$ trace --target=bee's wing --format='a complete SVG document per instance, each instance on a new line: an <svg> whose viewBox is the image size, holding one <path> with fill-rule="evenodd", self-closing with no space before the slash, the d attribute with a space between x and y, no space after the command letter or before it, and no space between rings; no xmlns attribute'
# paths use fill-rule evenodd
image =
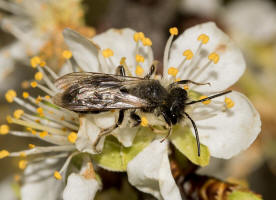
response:
<svg viewBox="0 0 276 200"><path fill-rule="evenodd" d="M143 79L134 77L129 77L113 75L98 73L72 73L59 78L55 83L58 89L63 91L54 97L54 103L60 106L76 112L83 112L104 111L114 109L122 109L139 108L150 107L149 102L145 100L122 91L121 90L122 87L127 87L134 86L142 81L148 81Z"/></svg>
<svg viewBox="0 0 276 200"><path fill-rule="evenodd" d="M121 85L122 87L125 83L123 82L128 82L128 84L137 84L137 83L142 81L146 81L145 79L137 77L124 76L109 74L102 73L88 72L76 72L68 74L67 74L61 77L55 81L55 86L59 89L64 91L69 88L73 86L85 84L90 84L94 86L103 87L109 87L110 85L111 84L115 84L117 86Z"/></svg>

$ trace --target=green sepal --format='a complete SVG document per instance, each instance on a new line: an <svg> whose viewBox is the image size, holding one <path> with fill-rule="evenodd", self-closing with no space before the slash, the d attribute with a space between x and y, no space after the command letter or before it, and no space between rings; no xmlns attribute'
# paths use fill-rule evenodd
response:
<svg viewBox="0 0 276 200"><path fill-rule="evenodd" d="M234 191L227 196L227 200L262 200L262 197L249 191L244 191L236 190Z"/></svg>
<svg viewBox="0 0 276 200"><path fill-rule="evenodd" d="M155 136L149 128L140 128L136 135L136 136L131 147L124 147L116 138L112 136L108 136L105 140L105 141L102 153L96 155L92 155L93 161L95 162L101 167L108 170L121 172L126 171L128 162L131 160L140 152L147 146L148 146Z"/></svg>
<svg viewBox="0 0 276 200"><path fill-rule="evenodd" d="M178 150L183 154L193 163L200 166L205 166L209 164L210 157L210 153L208 147L202 144L200 144L200 148L201 152L200 153L200 157L198 156L197 145L196 140L189 127L174 126L172 135L171 135L170 139L171 141Z"/></svg>

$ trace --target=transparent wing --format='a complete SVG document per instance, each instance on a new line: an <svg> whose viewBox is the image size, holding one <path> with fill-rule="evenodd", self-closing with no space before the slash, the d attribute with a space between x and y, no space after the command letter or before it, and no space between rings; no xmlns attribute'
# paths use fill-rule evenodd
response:
<svg viewBox="0 0 276 200"><path fill-rule="evenodd" d="M113 109L119 109L142 108L149 107L151 106L148 101L145 100L127 93L124 89L126 89L130 87L134 87L138 84L142 82L149 81L141 78L134 77L130 77L114 75L99 73L79 73L74 73L68 74L58 79L55 83L56 87L62 91L54 97L54 103L60 106L76 112L84 112L105 111Z"/></svg>

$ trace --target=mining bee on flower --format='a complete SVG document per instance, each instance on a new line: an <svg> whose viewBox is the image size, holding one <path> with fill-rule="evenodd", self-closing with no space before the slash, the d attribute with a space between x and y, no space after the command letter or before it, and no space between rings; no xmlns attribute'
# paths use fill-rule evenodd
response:
<svg viewBox="0 0 276 200"><path fill-rule="evenodd" d="M168 127L168 133L164 140L171 134L173 125L186 118L190 120L194 129L197 142L198 156L200 156L200 143L196 124L185 110L185 107L199 102L203 102L228 93L232 91L227 91L199 100L193 101L189 100L187 91L179 86L189 83L199 85L205 85L189 80L182 80L174 82L165 87L159 82L161 81L151 78L155 73L156 69L155 65L152 65L148 74L142 78L138 77L126 76L123 65L117 68L117 75L91 72L74 72L63 76L55 81L55 86L63 92L61 92L54 96L54 103L59 106L78 113L97 113L119 109L119 116L116 123L112 126L101 131L94 145L95 150L98 143L102 137L107 135L120 126L124 119L125 110L131 110L130 117L134 122L134 126L137 126L141 124L141 118L136 111L138 109L142 112L153 112L157 115L162 116Z"/></svg>

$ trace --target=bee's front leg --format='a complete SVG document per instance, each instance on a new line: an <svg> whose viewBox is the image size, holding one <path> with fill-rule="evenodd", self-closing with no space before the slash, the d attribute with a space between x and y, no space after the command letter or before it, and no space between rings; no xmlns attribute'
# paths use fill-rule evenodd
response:
<svg viewBox="0 0 276 200"><path fill-rule="evenodd" d="M99 143L102 137L109 135L112 131L119 127L122 123L124 118L124 110L120 110L119 112L119 116L117 121L116 124L108 128L104 129L101 130L93 145L93 147L94 151L100 153L100 152L97 148L97 146Z"/></svg>
<svg viewBox="0 0 276 200"><path fill-rule="evenodd" d="M116 75L126 76L124 75L126 75L124 67L121 65L117 67L116 71Z"/></svg>

